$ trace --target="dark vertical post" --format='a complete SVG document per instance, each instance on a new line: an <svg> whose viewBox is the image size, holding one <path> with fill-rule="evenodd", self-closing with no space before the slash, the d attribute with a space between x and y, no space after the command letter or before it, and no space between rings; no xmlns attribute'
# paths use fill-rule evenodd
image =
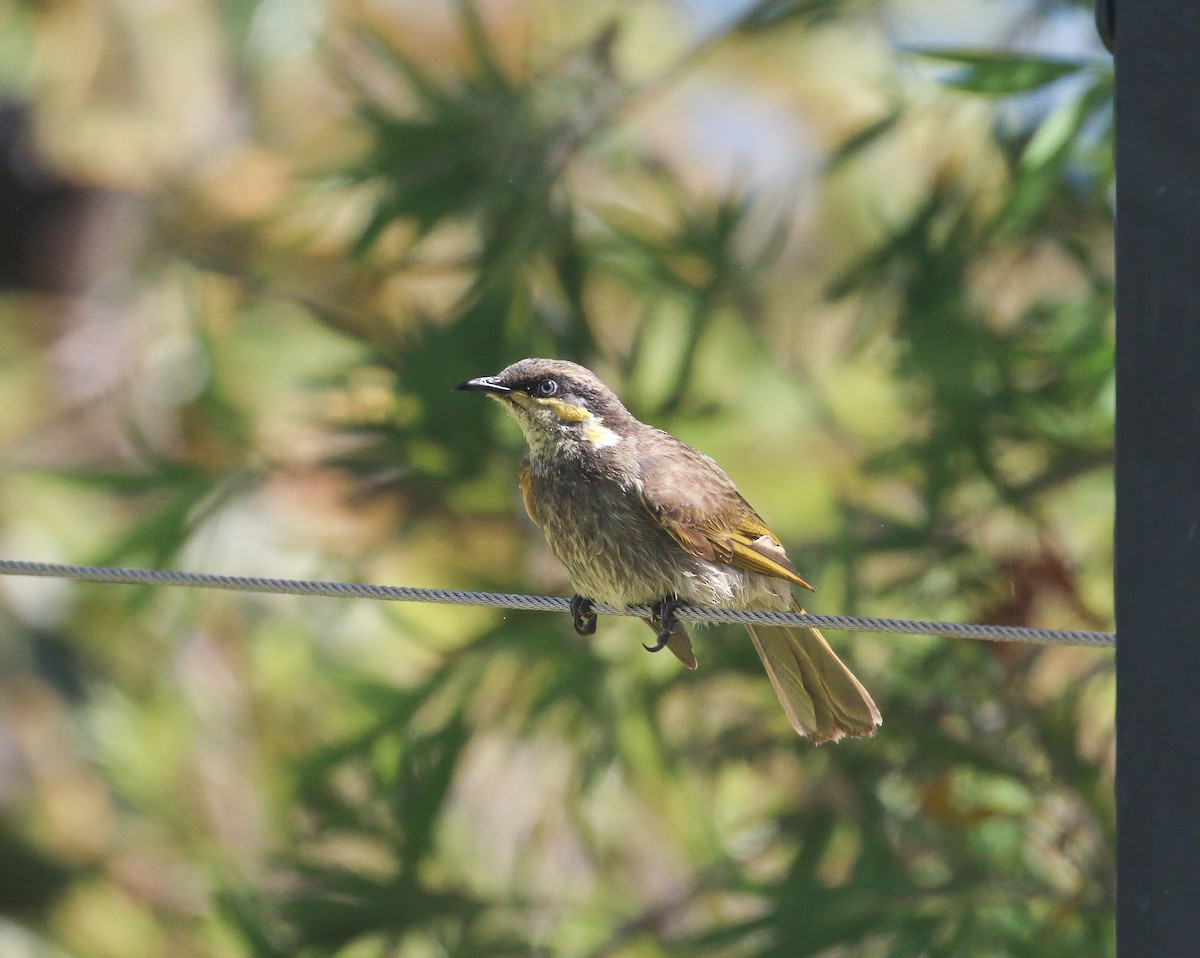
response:
<svg viewBox="0 0 1200 958"><path fill-rule="evenodd" d="M1117 337L1116 597L1118 638L1117 691L1118 946L1120 958L1200 956L1200 4L1191 0L1131 0L1116 3Z"/></svg>

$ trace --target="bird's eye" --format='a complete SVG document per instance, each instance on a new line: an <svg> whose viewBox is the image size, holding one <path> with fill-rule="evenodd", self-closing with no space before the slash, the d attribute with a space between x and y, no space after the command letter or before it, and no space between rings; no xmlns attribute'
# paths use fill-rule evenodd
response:
<svg viewBox="0 0 1200 958"><path fill-rule="evenodd" d="M537 395L544 397L549 397L554 395L558 390L558 383L552 379L544 379L537 383L534 389Z"/></svg>

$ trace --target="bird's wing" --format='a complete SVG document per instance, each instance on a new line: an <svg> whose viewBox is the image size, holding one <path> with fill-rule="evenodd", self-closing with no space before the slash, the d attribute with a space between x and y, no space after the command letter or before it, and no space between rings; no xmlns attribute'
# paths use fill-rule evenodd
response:
<svg viewBox="0 0 1200 958"><path fill-rule="evenodd" d="M689 553L707 560L782 579L809 589L811 585L800 576L786 554L780 542L737 490L732 481L713 460L665 433L658 432L650 450L643 449L638 458L640 474L640 496L645 507L667 532Z"/></svg>
<svg viewBox="0 0 1200 958"><path fill-rule="evenodd" d="M519 488L524 506L531 520L540 528L541 524L537 507L532 488L531 469L529 457L525 456L520 464L518 480Z"/></svg>

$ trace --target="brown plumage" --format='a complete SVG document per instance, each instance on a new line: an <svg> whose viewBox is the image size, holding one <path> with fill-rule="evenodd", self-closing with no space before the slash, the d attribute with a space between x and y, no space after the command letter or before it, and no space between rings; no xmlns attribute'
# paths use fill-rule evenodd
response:
<svg viewBox="0 0 1200 958"><path fill-rule="evenodd" d="M745 609L799 610L791 595L791 585L812 588L798 573L778 540L715 461L666 433L637 420L593 373L578 364L557 360L527 358L496 375L468 381L457 388L484 392L496 399L519 424L531 448L520 469L520 490L529 516L541 529L581 598L620 607L676 599L690 604ZM818 742L872 734L882 721L873 700L817 630L758 625L746 627L787 716L797 732ZM665 645L689 668L697 667L687 630L674 619L667 604L659 621L647 620ZM595 628L585 614L575 622L582 634Z"/></svg>

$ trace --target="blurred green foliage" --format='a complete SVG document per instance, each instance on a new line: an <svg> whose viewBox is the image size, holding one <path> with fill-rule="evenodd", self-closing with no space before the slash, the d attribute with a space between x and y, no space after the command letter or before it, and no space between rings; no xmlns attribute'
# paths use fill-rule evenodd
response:
<svg viewBox="0 0 1200 958"><path fill-rule="evenodd" d="M33 4L5 22L9 46L43 50L11 84L41 111L43 148L66 173L123 190L124 204L96 212L110 246L131 251L76 298L3 294L2 440L10 477L0 495L0 533L11 556L533 591L567 589L514 493L522 441L492 407L450 393L451 385L530 354L569 357L596 367L636 412L714 454L783 536L803 573L820 584L818 610L1099 629L1111 623L1111 66L1101 58L927 45L897 53L878 26L887 4L762 1L712 31L690 29L683 6L610 7L566 24L519 4L412 11L308 3L302 17L271 3L181 4L160 22L96 3L70 25ZM1097 956L1113 951L1112 659L1106 652L982 645L953 640L835 637L881 705L886 722L876 739L814 749L790 733L750 646L735 629L701 633L697 674L638 651L631 624L605 621L594 641L580 640L558 616L5 582L0 662L0 950L20 955L659 956ZM1030 33L1081 8L1053 2L1013 21ZM713 174L714 160L738 134L747 157L734 175ZM151 83L160 43L183 66ZM786 102L788 119L754 117L757 101ZM787 134L786 176L763 173ZM826 175L795 188L809 152ZM232 99L246 127L232 132L221 118Z"/></svg>

